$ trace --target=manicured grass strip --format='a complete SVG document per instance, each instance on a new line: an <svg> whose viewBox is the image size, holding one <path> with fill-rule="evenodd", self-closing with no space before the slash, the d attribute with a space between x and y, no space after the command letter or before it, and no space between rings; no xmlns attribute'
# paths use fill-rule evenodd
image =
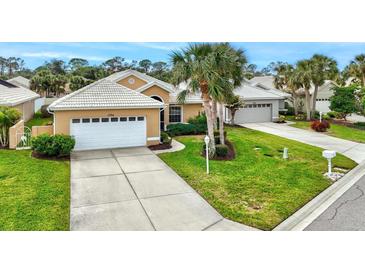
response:
<svg viewBox="0 0 365 274"><path fill-rule="evenodd" d="M324 134L343 139L362 143L365 143L365 130L355 129L357 128L352 128L341 125L331 123L331 128L326 132ZM310 126L310 122L304 121L295 121L295 124L290 125L290 126L302 129L311 130Z"/></svg>
<svg viewBox="0 0 365 274"><path fill-rule="evenodd" d="M321 155L322 149L261 132L242 128L227 128L229 138L236 149L236 158L232 161L211 161L211 175L205 175L205 159L199 155L203 144L202 136L188 136L180 137L176 139L187 147L183 151L158 155L195 189L214 207L226 218L251 226L266 230L272 229L330 185L329 181L323 176L327 168L327 162ZM356 166L355 162L339 154L334 160L334 166L350 169ZM288 146L290 159L283 161L281 149Z"/></svg>
<svg viewBox="0 0 365 274"><path fill-rule="evenodd" d="M70 167L68 161L52 161L35 159L30 156L31 151L0 150L0 230L69 230L70 179Z"/></svg>
<svg viewBox="0 0 365 274"><path fill-rule="evenodd" d="M38 112L37 112L32 119L25 123L26 126L30 128L33 126L42 126L46 125L51 122L53 121L53 117L42 118L40 113Z"/></svg>

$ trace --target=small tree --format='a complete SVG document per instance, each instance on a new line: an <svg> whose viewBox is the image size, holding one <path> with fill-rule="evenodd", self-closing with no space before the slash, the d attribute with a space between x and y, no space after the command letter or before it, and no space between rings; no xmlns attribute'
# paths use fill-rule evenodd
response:
<svg viewBox="0 0 365 274"><path fill-rule="evenodd" d="M15 124L20 118L21 117L21 113L16 109L2 106L1 108L0 106L0 142L1 146L5 147L9 144L8 143L9 128Z"/></svg>
<svg viewBox="0 0 365 274"><path fill-rule="evenodd" d="M235 96L232 96L227 99L226 106L230 111L231 113L231 120L230 122L233 126L234 122L234 119L236 111L241 108L244 107L245 104L243 99L238 95L233 95Z"/></svg>
<svg viewBox="0 0 365 274"><path fill-rule="evenodd" d="M356 101L355 92L357 91L357 87L355 86L351 86L347 87L335 87L333 88L334 92L334 94L330 99L330 109L339 113L341 117L345 120L348 115L352 113L356 112L357 108L356 107Z"/></svg>

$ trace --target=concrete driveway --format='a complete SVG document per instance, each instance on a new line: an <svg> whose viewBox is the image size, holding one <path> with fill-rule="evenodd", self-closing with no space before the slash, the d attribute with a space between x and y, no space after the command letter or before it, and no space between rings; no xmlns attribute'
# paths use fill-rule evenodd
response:
<svg viewBox="0 0 365 274"><path fill-rule="evenodd" d="M143 147L121 149L74 152L71 158L71 230L216 230L255 230L249 227L225 219L159 158L147 148Z"/></svg>
<svg viewBox="0 0 365 274"><path fill-rule="evenodd" d="M305 130L292 127L287 124L281 124L269 122L265 123L253 123L241 124L241 126L252 129L268 133L297 141L326 149L333 150L342 154L352 159L358 163L360 163L365 160L365 144L362 144L342 139L329 136L325 134L312 131Z"/></svg>

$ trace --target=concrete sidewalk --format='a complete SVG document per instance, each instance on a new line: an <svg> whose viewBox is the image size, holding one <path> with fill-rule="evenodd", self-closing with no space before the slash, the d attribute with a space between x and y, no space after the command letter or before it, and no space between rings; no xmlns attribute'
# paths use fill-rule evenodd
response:
<svg viewBox="0 0 365 274"><path fill-rule="evenodd" d="M257 230L225 219L166 164L147 148L143 147L121 149L73 152L71 159L71 230L202 230Z"/></svg>
<svg viewBox="0 0 365 274"><path fill-rule="evenodd" d="M332 137L322 133L318 133L313 131L305 130L292 127L287 124L281 124L268 122L266 123L253 123L241 124L241 126L252 129L268 133L282 137L294 140L311 145L319 147L326 149L333 150L346 156L352 159L358 163L365 161L365 144L358 143L338 138Z"/></svg>

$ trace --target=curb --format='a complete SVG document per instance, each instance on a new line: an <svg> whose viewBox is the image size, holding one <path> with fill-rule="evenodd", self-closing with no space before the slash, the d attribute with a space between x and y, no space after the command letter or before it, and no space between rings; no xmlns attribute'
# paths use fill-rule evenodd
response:
<svg viewBox="0 0 365 274"><path fill-rule="evenodd" d="M274 228L273 231L302 231L316 219L320 215L332 204L340 197L361 178L365 175L365 161L361 163L349 172L346 175L326 189L284 221Z"/></svg>

